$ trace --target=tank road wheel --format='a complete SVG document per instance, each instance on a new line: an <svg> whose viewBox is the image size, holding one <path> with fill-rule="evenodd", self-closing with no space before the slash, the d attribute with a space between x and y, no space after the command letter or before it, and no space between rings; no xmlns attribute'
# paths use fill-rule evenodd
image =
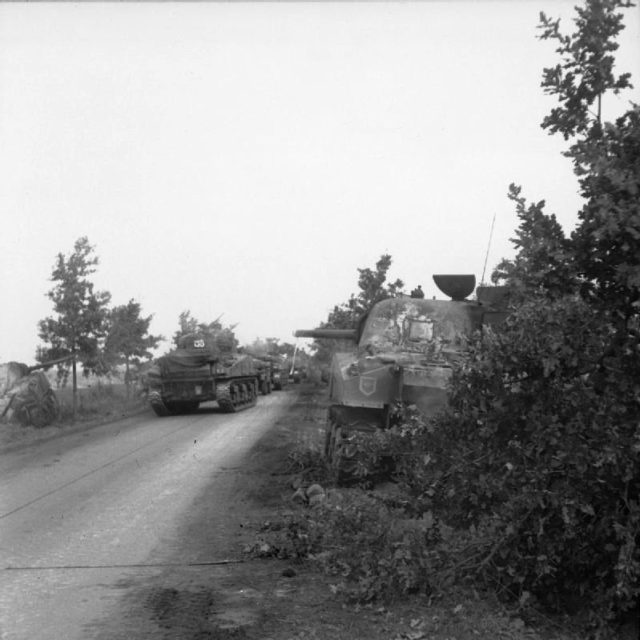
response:
<svg viewBox="0 0 640 640"><path fill-rule="evenodd" d="M220 408L223 412L232 413L253 406L257 403L258 385L257 381L244 379L240 381L228 382L220 384L216 389L217 401Z"/></svg>
<svg viewBox="0 0 640 640"><path fill-rule="evenodd" d="M248 386L248 393L247 408L257 405L257 398L258 394L257 387L257 382L249 382L247 386Z"/></svg>

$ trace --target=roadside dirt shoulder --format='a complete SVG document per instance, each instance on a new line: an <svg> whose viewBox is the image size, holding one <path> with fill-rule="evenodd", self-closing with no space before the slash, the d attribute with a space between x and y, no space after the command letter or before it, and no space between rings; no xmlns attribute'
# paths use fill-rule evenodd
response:
<svg viewBox="0 0 640 640"><path fill-rule="evenodd" d="M122 581L123 596L117 633L113 624L93 629L91 636L105 639L144 638L182 640L239 638L267 640L315 639L322 640L362 639L379 640L467 640L482 638L513 640L570 639L564 631L539 633L523 626L522 620L511 617L496 604L474 597L453 595L435 602L415 598L388 606L359 607L348 605L332 593L330 578L315 571L308 563L270 558L260 559L242 552L255 544L265 523L276 521L283 512L297 507L291 502L293 472L289 455L292 450L318 447L322 437L326 408L326 390L304 385L287 392L291 403L269 432L254 447L242 468L223 469L218 473L216 500L205 494L198 497L170 556L163 558L157 570ZM184 563L185 545L190 545L189 556L196 551L202 562Z"/></svg>
<svg viewBox="0 0 640 640"><path fill-rule="evenodd" d="M66 435L89 430L96 427L141 415L152 415L152 411L147 402L141 399L126 401L115 399L110 404L102 406L99 411L87 416L81 416L74 422L69 419L41 428L30 426L23 426L14 423L0 422L0 453L14 451Z"/></svg>

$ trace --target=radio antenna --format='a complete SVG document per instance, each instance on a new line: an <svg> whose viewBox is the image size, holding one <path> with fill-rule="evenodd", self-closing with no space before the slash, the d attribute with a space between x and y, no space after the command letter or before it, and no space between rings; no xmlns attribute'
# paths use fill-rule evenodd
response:
<svg viewBox="0 0 640 640"><path fill-rule="evenodd" d="M495 211L494 213L491 225L488 243L484 263L481 281L481 285L485 285L485 275L488 257L490 249L494 227L495 220L496 216Z"/></svg>

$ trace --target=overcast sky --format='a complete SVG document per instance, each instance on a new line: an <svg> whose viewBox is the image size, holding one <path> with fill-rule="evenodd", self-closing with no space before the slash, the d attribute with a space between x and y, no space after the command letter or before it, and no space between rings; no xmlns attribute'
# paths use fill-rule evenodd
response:
<svg viewBox="0 0 640 640"><path fill-rule="evenodd" d="M563 139L548 136L538 125L555 103L539 89L542 67L556 63L553 44L535 39L539 10L563 18L564 29L572 32L573 0L475 1L466 2L248 3L0 3L0 120L1 302L0 361L34 362L38 321L53 312L46 295L56 254L71 252L76 238L87 235L101 261L94 278L98 289L111 291L113 305L139 300L145 315L153 314L152 333L172 336L180 311L189 310L198 320L234 323L242 344L264 336L292 342L294 329L316 326L357 288L357 267L373 266L383 252L393 255L391 277L404 279L408 290L421 283L428 296L436 294L432 273L482 273L492 216L497 215L486 275L500 258L514 255L509 242L518 221L506 194L510 182L521 184L526 198L545 200L568 232L574 226L580 201ZM640 12L627 10L617 70L630 72L640 88ZM610 120L640 98L639 89L604 101L604 116Z"/></svg>

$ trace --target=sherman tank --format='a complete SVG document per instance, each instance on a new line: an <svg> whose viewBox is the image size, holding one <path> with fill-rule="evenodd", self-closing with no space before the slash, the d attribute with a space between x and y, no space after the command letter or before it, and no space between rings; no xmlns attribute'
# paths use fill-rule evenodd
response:
<svg viewBox="0 0 640 640"><path fill-rule="evenodd" d="M216 401L223 412L234 412L254 406L260 389L261 366L254 358L248 355L233 353L223 353L205 336L198 334L189 334L180 338L178 348L157 359L146 374L149 401L152 408L158 416L174 415L193 412L198 408L201 402Z"/></svg>
<svg viewBox="0 0 640 640"><path fill-rule="evenodd" d="M356 434L369 433L392 426L401 417L403 405L414 404L426 415L432 415L444 407L447 401L447 385L452 373L452 366L463 356L468 336L485 325L499 323L506 315L497 303L505 296L503 287L478 287L477 300L466 300L475 290L475 275L434 275L434 282L450 300L441 300L402 296L387 299L375 304L354 329L316 329L295 331L295 337L343 340L353 344L353 351L334 353L329 375L329 405L324 453L332 463L347 474L351 472L349 461L355 449L350 443Z"/></svg>

